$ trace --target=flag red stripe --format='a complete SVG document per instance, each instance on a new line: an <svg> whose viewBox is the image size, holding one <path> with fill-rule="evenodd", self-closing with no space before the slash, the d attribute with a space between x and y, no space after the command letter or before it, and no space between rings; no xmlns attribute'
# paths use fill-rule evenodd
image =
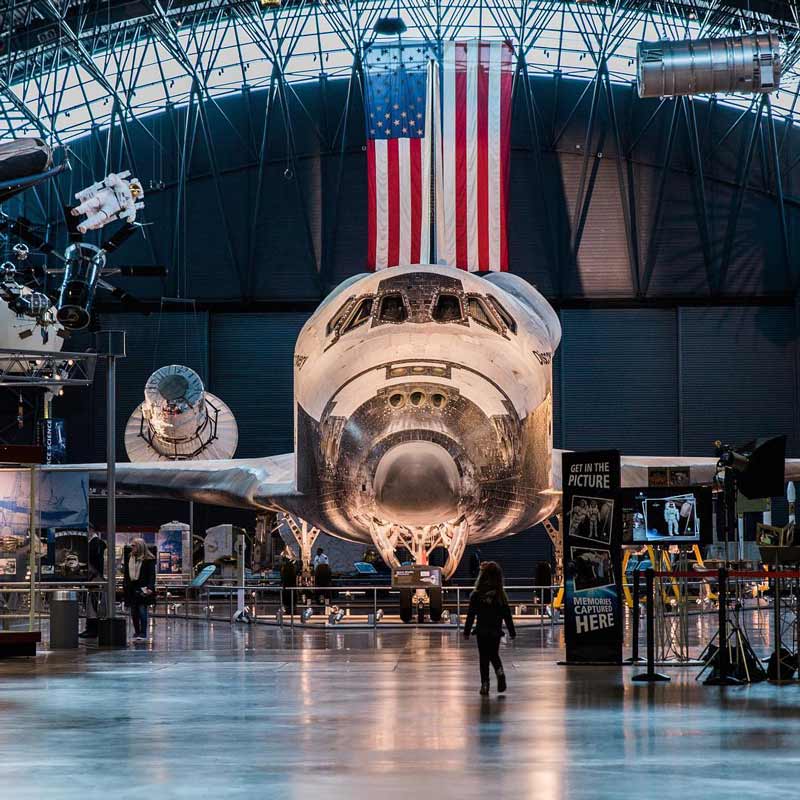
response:
<svg viewBox="0 0 800 800"><path fill-rule="evenodd" d="M509 45L503 47L502 60L501 85L501 156L502 184L500 200L500 254L501 260L500 267L501 271L508 271L508 242L507 231L508 203L510 175L510 143L512 84L513 73L512 66L512 49Z"/></svg>
<svg viewBox="0 0 800 800"><path fill-rule="evenodd" d="M490 45L481 44L479 48L477 114L477 216L478 238L478 270L488 269L490 261L489 250L489 202L488 198L489 188L488 159L488 106L489 82L488 71L489 67Z"/></svg>
<svg viewBox="0 0 800 800"><path fill-rule="evenodd" d="M376 268L376 243L377 239L376 222L376 182L375 145L374 140L368 138L367 143L367 167L368 189L368 242L367 265L368 269L373 270Z"/></svg>
<svg viewBox="0 0 800 800"><path fill-rule="evenodd" d="M420 251L421 247L421 211L422 189L422 170L421 157L423 141L419 139L412 139L409 144L409 157L411 204L411 232L410 259L411 263L420 263L421 257Z"/></svg>
<svg viewBox="0 0 800 800"><path fill-rule="evenodd" d="M400 187L398 143L397 139L387 139L388 205L388 266L397 265L399 261L400 235Z"/></svg>
<svg viewBox="0 0 800 800"><path fill-rule="evenodd" d="M468 269L467 190L467 143L466 138L467 116L467 61L466 45L457 42L455 60L455 150L456 196L455 200L456 218L456 266L463 269Z"/></svg>

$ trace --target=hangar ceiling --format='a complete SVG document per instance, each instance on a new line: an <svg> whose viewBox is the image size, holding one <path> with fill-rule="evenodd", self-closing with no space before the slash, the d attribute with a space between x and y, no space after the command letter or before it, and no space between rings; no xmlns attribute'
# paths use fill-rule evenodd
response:
<svg viewBox="0 0 800 800"><path fill-rule="evenodd" d="M159 219L130 259L168 265L170 284L143 291L153 303L164 294L210 302L317 302L333 284L363 268L363 133L360 58L380 17L400 14L408 26L407 39L502 38L511 40L517 50L512 166L512 219L516 221L511 240L513 268L557 301L666 298L795 297L800 277L792 259L800 243L800 159L795 155L800 43L797 3L764 0L673 2L521 0L286 2L275 8L256 0L69 0L6 0L0 50L0 138L35 133L70 146L73 172L44 191L30 192L25 213L63 236L61 206L68 195L110 170L131 168L146 181L146 220ZM783 43L784 81L776 95L638 100L633 84L637 41L716 35L767 28L778 32Z"/></svg>
<svg viewBox="0 0 800 800"><path fill-rule="evenodd" d="M0 137L35 131L59 143L84 135L95 125L132 124L169 104L188 104L194 95L207 100L249 88L350 76L364 48L377 37L372 26L379 17L401 15L409 28L404 38L440 41L456 38L509 39L515 46L521 67L531 72L587 79L603 69L614 82L629 82L635 75L635 45L639 40L693 38L768 29L779 33L784 44L784 87L772 103L778 113L792 117L797 100L799 78L795 66L800 48L797 1L768 0L609 0L598 2L551 0L354 0L322 3L304 0L230 0L3 0L0 11ZM746 107L750 98L725 98L727 102Z"/></svg>

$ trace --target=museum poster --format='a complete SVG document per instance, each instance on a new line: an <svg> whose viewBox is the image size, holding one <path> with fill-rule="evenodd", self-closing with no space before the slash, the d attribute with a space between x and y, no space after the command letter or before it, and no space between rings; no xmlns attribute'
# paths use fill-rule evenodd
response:
<svg viewBox="0 0 800 800"><path fill-rule="evenodd" d="M562 457L563 503L563 557L565 581L564 619L566 647L566 663L620 664L622 660L622 612L620 475L620 456L618 451L594 451L590 452L565 452Z"/></svg>

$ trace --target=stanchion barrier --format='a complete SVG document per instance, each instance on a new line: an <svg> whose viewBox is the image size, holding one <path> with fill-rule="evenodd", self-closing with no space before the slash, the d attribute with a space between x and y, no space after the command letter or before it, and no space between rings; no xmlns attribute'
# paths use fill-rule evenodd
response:
<svg viewBox="0 0 800 800"><path fill-rule="evenodd" d="M654 580L655 574L653 568L648 568L645 573L646 583L646 628L647 672L633 676L632 681L637 682L661 682L670 681L669 677L655 671L655 624L654 601Z"/></svg>
<svg viewBox="0 0 800 800"><path fill-rule="evenodd" d="M639 601L640 591L640 572L637 568L633 573L632 604L632 644L631 655L627 662L631 664L636 664L640 661L639 654L639 631L640 609Z"/></svg>

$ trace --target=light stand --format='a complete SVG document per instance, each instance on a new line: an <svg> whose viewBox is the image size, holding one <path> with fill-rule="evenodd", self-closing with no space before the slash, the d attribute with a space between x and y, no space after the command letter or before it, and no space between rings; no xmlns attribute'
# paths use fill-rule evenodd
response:
<svg viewBox="0 0 800 800"><path fill-rule="evenodd" d="M739 492L749 499L777 496L783 493L783 484L786 436L755 440L736 449L717 441L718 470L723 472L723 510L725 551L725 567L719 571L719 588L718 597L719 629L701 655L704 665L700 675L713 664L714 670L705 685L735 685L766 680L767 674L754 652L738 617L729 618L728 611L727 583L729 560L729 545L738 528L736 506ZM716 650L712 650L715 638L718 642ZM732 664L732 653L735 653L736 664Z"/></svg>

